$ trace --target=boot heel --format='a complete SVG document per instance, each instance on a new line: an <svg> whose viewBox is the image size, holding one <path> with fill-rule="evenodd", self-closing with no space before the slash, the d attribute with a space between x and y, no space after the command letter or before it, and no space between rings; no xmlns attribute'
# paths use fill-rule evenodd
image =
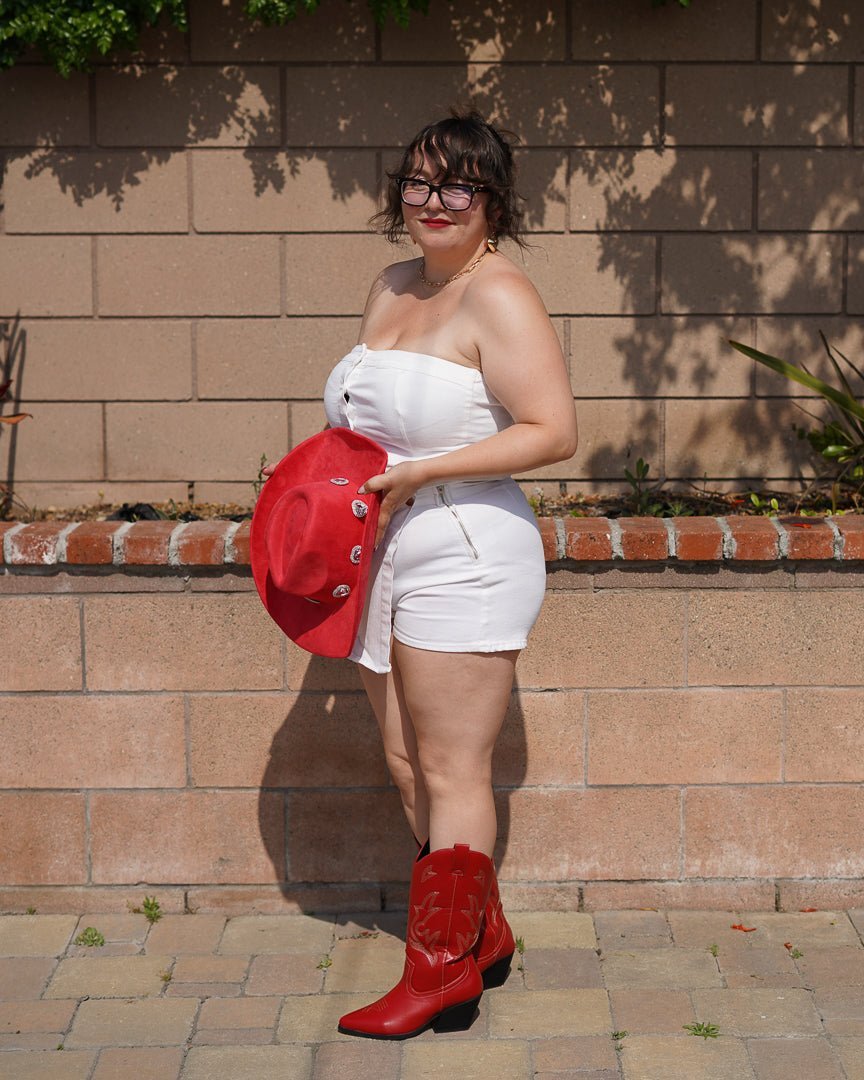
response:
<svg viewBox="0 0 864 1080"><path fill-rule="evenodd" d="M512 957L513 953L502 958L485 971L482 974L484 989L494 988L502 985L507 979L510 973Z"/></svg>
<svg viewBox="0 0 864 1080"><path fill-rule="evenodd" d="M433 1030L437 1033L468 1030L478 1014L478 1004L480 1000L480 996L470 1000L451 1007L443 1011L432 1024Z"/></svg>

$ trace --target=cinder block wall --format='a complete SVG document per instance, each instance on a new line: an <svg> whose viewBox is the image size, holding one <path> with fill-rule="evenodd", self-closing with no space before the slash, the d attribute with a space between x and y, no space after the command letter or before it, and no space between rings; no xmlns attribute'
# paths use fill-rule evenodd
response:
<svg viewBox="0 0 864 1080"><path fill-rule="evenodd" d="M552 313L567 355L582 428L576 458L526 478L527 487L597 489L622 486L623 469L643 455L658 475L740 487L753 483L791 484L811 468L791 424L808 420L793 407L796 389L731 352L722 339L733 336L824 371L815 334L819 327L854 359L863 353L864 265L861 143L864 139L864 19L850 3L792 4L784 0L698 0L689 11L639 0L476 3L432 0L430 17L414 16L409 30L375 28L364 5L332 2L283 29L250 29L234 0L191 0L191 33L151 32L140 55L117 57L65 82L34 58L0 77L0 142L5 158L0 227L0 317L20 315L27 340L13 370L20 406L35 416L13 432L0 430L0 474L31 505L169 498L249 502L261 454L272 460L322 425L321 388L331 364L354 344L367 285L383 263L412 254L365 232L384 171L408 136L457 101L470 101L522 137L522 178L534 246L525 263Z"/></svg>
<svg viewBox="0 0 864 1080"><path fill-rule="evenodd" d="M538 625L519 663L516 690L494 760L499 824L498 860L505 902L513 908L705 907L746 909L864 905L864 517L843 517L807 530L756 519L679 519L668 533L657 521L544 521L550 587ZM122 910L154 892L165 910L372 910L401 906L415 849L385 767L377 729L351 662L316 659L289 644L263 611L248 573L248 526L143 523L0 526L0 643L0 911Z"/></svg>

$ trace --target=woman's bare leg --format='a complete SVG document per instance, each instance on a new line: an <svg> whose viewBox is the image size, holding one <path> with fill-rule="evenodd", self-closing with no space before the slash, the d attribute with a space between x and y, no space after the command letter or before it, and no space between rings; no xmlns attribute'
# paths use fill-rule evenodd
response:
<svg viewBox="0 0 864 1080"><path fill-rule="evenodd" d="M410 718L416 743L409 752L418 759L428 804L431 850L463 843L491 857L496 840L497 824L491 779L492 752L507 709L512 688L518 650L495 653L447 653L417 649L394 641L393 654L398 675L395 690L401 703L400 715Z"/></svg>
<svg viewBox="0 0 864 1080"><path fill-rule="evenodd" d="M359 672L381 732L386 761L392 778L400 793L405 813L414 836L422 845L429 836L429 812L428 799L420 770L416 740L412 723L404 698L397 659L392 655L392 672L385 674L374 673L360 664Z"/></svg>

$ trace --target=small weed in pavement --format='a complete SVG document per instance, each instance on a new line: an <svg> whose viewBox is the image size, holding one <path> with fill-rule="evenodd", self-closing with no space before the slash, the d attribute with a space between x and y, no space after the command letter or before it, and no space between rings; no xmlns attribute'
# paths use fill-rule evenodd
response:
<svg viewBox="0 0 864 1080"><path fill-rule="evenodd" d="M75 939L75 944L91 947L98 946L103 946L105 943L105 939L101 932L97 929L93 927L86 927Z"/></svg>
<svg viewBox="0 0 864 1080"><path fill-rule="evenodd" d="M332 964L332 958L329 954L325 954L321 959L317 965L316 964L317 969L324 970L328 969Z"/></svg>
<svg viewBox="0 0 864 1080"><path fill-rule="evenodd" d="M683 1026L684 1030L688 1031L689 1034L702 1037L705 1039L719 1037L719 1029L715 1024L708 1022L698 1022L684 1025Z"/></svg>
<svg viewBox="0 0 864 1080"><path fill-rule="evenodd" d="M520 958L519 964L517 966L517 970L524 971L524 951L525 947L524 942L524 938L520 936L515 939L515 946Z"/></svg>
<svg viewBox="0 0 864 1080"><path fill-rule="evenodd" d="M172 973L167 970L160 972L160 979L166 984L172 980Z"/></svg>
<svg viewBox="0 0 864 1080"><path fill-rule="evenodd" d="M611 1038L615 1044L614 1048L616 1052L622 1050L622 1040L629 1035L629 1031L625 1030L617 1030L612 1032L611 1033Z"/></svg>
<svg viewBox="0 0 864 1080"><path fill-rule="evenodd" d="M719 953L719 946L715 943L713 943L707 947L712 956L716 958Z"/></svg>
<svg viewBox="0 0 864 1080"><path fill-rule="evenodd" d="M37 909L31 906L26 909L26 914L32 915L35 914Z"/></svg>

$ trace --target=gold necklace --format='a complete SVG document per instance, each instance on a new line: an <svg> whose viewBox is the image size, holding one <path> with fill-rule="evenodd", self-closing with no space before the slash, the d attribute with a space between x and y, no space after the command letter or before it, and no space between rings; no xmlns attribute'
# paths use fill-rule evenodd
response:
<svg viewBox="0 0 864 1080"><path fill-rule="evenodd" d="M442 281L431 281L425 277L424 271L425 267L425 259L421 261L418 271L421 281L426 285L432 288L442 288L460 277L469 273L477 266L486 254L489 249L485 246L479 256L467 266L455 274Z"/></svg>

